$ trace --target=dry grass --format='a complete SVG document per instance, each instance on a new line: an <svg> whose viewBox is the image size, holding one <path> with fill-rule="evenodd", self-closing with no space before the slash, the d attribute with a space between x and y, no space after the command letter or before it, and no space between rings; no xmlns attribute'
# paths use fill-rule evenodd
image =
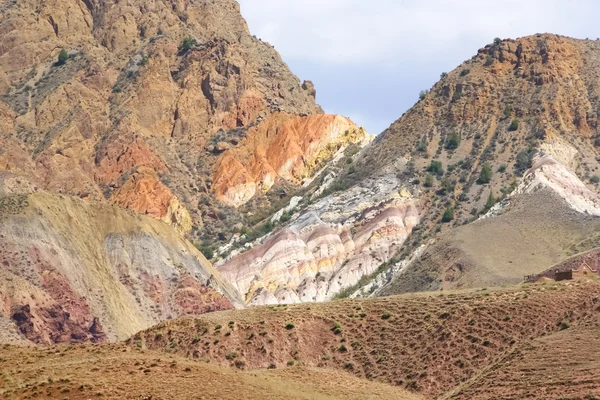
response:
<svg viewBox="0 0 600 400"><path fill-rule="evenodd" d="M351 372L356 376L393 384L431 397L439 396L474 377L487 367L506 356L523 343L559 331L564 324L573 325L594 315L600 287L598 283L571 282L564 284L550 284L491 291L486 290L437 294L406 295L372 300L351 300L324 304L268 307L214 313L199 318L166 322L133 337L129 342L130 346L158 350L243 369L285 368L289 365L330 368Z"/></svg>
<svg viewBox="0 0 600 400"><path fill-rule="evenodd" d="M384 399L417 400L421 397L384 384L366 381L341 372L301 368L273 371L244 372L207 364L177 356L129 348L122 345L107 345L103 346L80 345L69 347L55 347L43 350L39 349L5 346L0 353L0 398L21 399L47 398L58 399L153 399L257 399L264 400L287 399L343 400Z"/></svg>

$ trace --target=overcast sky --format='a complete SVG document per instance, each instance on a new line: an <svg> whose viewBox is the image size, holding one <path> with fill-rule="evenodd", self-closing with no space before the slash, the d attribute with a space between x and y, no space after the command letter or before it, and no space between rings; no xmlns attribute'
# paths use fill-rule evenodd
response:
<svg viewBox="0 0 600 400"><path fill-rule="evenodd" d="M253 34L274 45L295 74L302 80L313 80L317 90L317 100L328 113L338 113L350 117L357 123L364 126L372 133L380 133L416 102L420 90L430 88L439 78L441 72L450 71L475 54L479 48L493 41L494 37L514 38L541 32L547 32L582 38L595 38L600 36L600 0L239 0L243 13Z"/></svg>

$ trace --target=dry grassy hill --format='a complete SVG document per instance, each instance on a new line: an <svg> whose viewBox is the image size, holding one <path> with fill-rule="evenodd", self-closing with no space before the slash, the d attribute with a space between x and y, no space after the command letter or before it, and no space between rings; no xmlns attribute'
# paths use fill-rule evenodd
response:
<svg viewBox="0 0 600 400"><path fill-rule="evenodd" d="M418 400L422 398L399 388L379 383L362 380L344 372L306 368L245 372L203 363L179 356L130 348L121 345L107 346L80 346L39 349L5 346L0 351L0 398L15 399L49 398L79 400L86 400L91 398L144 400L191 399L217 400L224 399L267 400L291 399L296 400Z"/></svg>
<svg viewBox="0 0 600 400"><path fill-rule="evenodd" d="M593 318L598 308L598 283L571 282L564 284L541 285L493 291L484 290L468 292L408 295L370 300L349 300L326 304L262 307L245 310L214 313L199 318L165 322L130 339L131 346L185 356L248 370L269 368L278 369L294 366L330 368L350 372L360 377L400 386L429 397L439 397L480 374L491 365L502 360L532 340L569 328Z"/></svg>

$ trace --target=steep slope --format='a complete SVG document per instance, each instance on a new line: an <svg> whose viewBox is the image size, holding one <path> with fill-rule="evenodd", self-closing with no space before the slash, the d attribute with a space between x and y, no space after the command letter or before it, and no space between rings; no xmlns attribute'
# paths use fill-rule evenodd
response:
<svg viewBox="0 0 600 400"><path fill-rule="evenodd" d="M108 346L38 349L10 347L4 348L0 365L0 398L23 399L40 396L52 398L87 399L97 397L113 399L164 399L168 398L187 399L197 398L206 399L242 398L246 400L281 400L285 399L312 400L365 400L417 400L422 398L396 387L357 378L342 372L311 369L273 370L247 373L203 363L173 355L166 357L164 353L133 350L117 345Z"/></svg>
<svg viewBox="0 0 600 400"><path fill-rule="evenodd" d="M272 46L251 35L235 0L193 1L119 1L115 0L19 1L0 1L3 18L0 22L0 125L3 134L1 140L0 168L18 173L46 190L109 202L172 224L195 240L201 239L206 247L227 242L235 231L256 222L235 208L272 187L295 187L340 148L367 135L350 121L339 116L324 116L315 101L315 90L311 82L302 83L290 71ZM237 171L238 164L254 159L248 172ZM272 209L271 199L263 196L266 210ZM58 59L62 49L69 58ZM262 137L270 134L268 145Z"/></svg>
<svg viewBox="0 0 600 400"><path fill-rule="evenodd" d="M101 203L37 191L19 178L7 176L5 172L2 177L0 207L0 319L7 328L0 335L2 341L28 341L43 344L92 341L97 342L122 340L140 330L167 319L185 315L196 315L210 311L228 309L240 304L235 289L225 282L205 258L170 226L162 222Z"/></svg>
<svg viewBox="0 0 600 400"><path fill-rule="evenodd" d="M598 315L598 282L554 284L486 291L408 295L366 300L348 300L321 304L259 307L238 311L228 311L163 323L130 339L131 346L177 354L243 369L285 368L290 365L311 366L348 371L358 376L403 387L431 398L440 397L521 349L527 349L532 340L591 321ZM524 377L522 386L538 387L538 381ZM572 387L581 389L589 387L582 381L573 383ZM558 365L565 365L566 360L557 358ZM576 347L570 347L579 355Z"/></svg>
<svg viewBox="0 0 600 400"><path fill-rule="evenodd" d="M596 247L591 243L583 244L585 237L597 230L600 213L598 149L600 134L597 119L600 112L600 42L574 39L545 34L511 40L496 40L449 74L444 73L431 90L423 92L419 101L367 148L319 182L321 187L305 195L284 229L292 229L314 212L322 220L331 208L344 209L347 204L361 203L378 199L369 206L385 217L386 203L379 200L402 191L418 212L417 224L396 239L394 249L384 244L369 266L341 281L334 292L343 289L343 295L370 295L374 292L387 294L443 288L514 284L528 274L538 273L573 254L571 246L583 251ZM280 251L271 251L270 260L264 260L265 247L260 247L219 266L235 282L257 276L254 280L270 285L273 277L300 270L300 279L294 278L268 288L272 293L303 280L302 268L307 257L287 252L282 245ZM335 221L340 226L358 229L365 222L351 214L342 216ZM336 269L356 256L356 252L349 252L337 261ZM265 267L267 277L261 276L257 265ZM325 196L316 208L313 203L321 194ZM239 258L247 270L238 272ZM277 249L276 243L267 240L268 248ZM272 237L288 238L277 231ZM319 260L318 250L310 256ZM336 240L326 242L334 248Z"/></svg>

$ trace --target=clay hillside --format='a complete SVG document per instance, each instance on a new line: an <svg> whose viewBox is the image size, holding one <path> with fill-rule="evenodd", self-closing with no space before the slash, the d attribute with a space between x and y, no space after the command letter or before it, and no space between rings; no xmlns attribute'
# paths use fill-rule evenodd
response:
<svg viewBox="0 0 600 400"><path fill-rule="evenodd" d="M321 304L259 307L241 311L224 311L193 318L165 322L132 337L126 345L76 346L33 349L4 346L1 359L0 394L9 398L64 397L83 399L95 396L112 398L167 397L166 387L178 398L191 398L199 393L210 399L229 398L231 394L243 389L245 398L282 398L325 399L337 398L370 399L561 398L594 398L600 395L600 380L598 374L598 281L538 284L519 288L405 295L379 299L349 300Z"/></svg>
<svg viewBox="0 0 600 400"><path fill-rule="evenodd" d="M315 90L311 82L299 82L272 46L251 35L235 0L189 1L119 1L115 0L21 1L4 0L0 2L0 118L1 142L0 169L13 171L43 189L115 205L168 222L203 247L207 255L238 232L252 230L255 223L273 210L328 160L350 145L361 146L371 137L344 116L325 115L315 101Z"/></svg>
<svg viewBox="0 0 600 400"><path fill-rule="evenodd" d="M125 339L142 329L171 318L239 307L242 303L236 290L223 279L201 253L168 224L103 203L40 191L21 179L2 172L0 176L0 305L0 342L47 345L56 343L111 342Z"/></svg>
<svg viewBox="0 0 600 400"><path fill-rule="evenodd" d="M283 228L253 243L250 250L229 252L227 257L215 265L252 305L327 300L339 296L372 296L417 291L516 284L574 255L600 246L598 231L600 225L599 172L600 42L543 34L513 40L497 39L453 71L444 74L430 90L423 90L417 103L364 150L331 163L301 197L296 199L273 219L286 221Z"/></svg>

